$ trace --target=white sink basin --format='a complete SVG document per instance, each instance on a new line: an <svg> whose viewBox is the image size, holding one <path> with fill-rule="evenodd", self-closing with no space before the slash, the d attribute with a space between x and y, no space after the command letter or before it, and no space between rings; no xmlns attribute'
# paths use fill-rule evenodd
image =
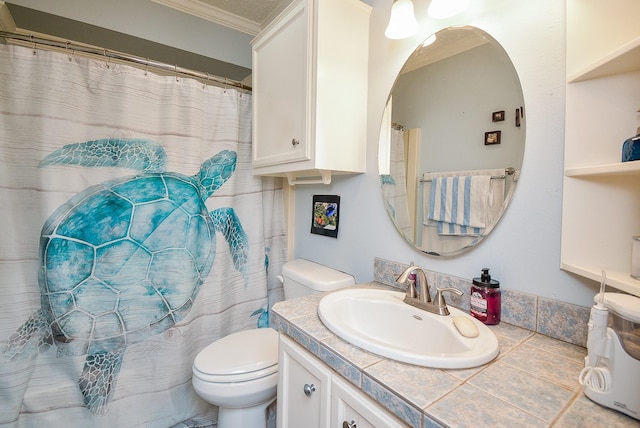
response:
<svg viewBox="0 0 640 428"><path fill-rule="evenodd" d="M403 302L405 293L378 289L348 289L329 294L321 299L318 310L319 317L329 330L350 343L366 350L391 359L421 366L436 368L457 369L475 367L489 362L498 355L499 349L496 336L487 326L465 313L453 307L449 307L450 315L444 316L433 314L409 305ZM464 337L454 325L453 319L460 316L466 317L476 325L479 335L473 338Z"/></svg>

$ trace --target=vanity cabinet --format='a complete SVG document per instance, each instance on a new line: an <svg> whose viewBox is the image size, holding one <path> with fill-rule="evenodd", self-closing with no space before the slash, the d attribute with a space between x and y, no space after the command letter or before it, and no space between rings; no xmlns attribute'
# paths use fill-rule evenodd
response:
<svg viewBox="0 0 640 428"><path fill-rule="evenodd" d="M347 382L307 351L287 337L280 333L279 350L279 370L277 408L277 428L333 428L337 427L354 428L398 428L406 426L359 390Z"/></svg>
<svg viewBox="0 0 640 428"><path fill-rule="evenodd" d="M367 114L369 21L371 7L358 0L295 0L252 41L253 71L253 150L252 165L254 174L288 177L290 184L298 184L301 180L329 183L333 174L364 173L366 161L366 120Z"/></svg>
<svg viewBox="0 0 640 428"><path fill-rule="evenodd" d="M564 177L563 190L561 265L562 269L599 282L605 269L607 285L640 296L640 281L630 277L632 236L640 234L640 161L621 162L622 145L625 140L635 135L640 124L640 28L636 22L640 12L640 3L636 0L618 0L614 8L608 0L567 0L567 70Z"/></svg>
<svg viewBox="0 0 640 428"><path fill-rule="evenodd" d="M331 374L329 369L289 339L280 334L279 345L279 355L277 397L277 428L290 428L305 427L312 428L329 427L330 407Z"/></svg>
<svg viewBox="0 0 640 428"><path fill-rule="evenodd" d="M347 382L337 376L332 377L331 404L331 427L354 428L395 428L406 427L406 425L398 421L395 417L390 415L375 402Z"/></svg>

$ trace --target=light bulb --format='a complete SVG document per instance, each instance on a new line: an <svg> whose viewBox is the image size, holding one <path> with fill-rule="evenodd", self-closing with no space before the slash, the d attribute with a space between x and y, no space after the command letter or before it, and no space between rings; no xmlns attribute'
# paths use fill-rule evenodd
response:
<svg viewBox="0 0 640 428"><path fill-rule="evenodd" d="M395 0L391 10L390 20L385 32L385 36L390 39L402 39L407 38L413 35L418 31L419 27L415 17L413 4L411 0Z"/></svg>

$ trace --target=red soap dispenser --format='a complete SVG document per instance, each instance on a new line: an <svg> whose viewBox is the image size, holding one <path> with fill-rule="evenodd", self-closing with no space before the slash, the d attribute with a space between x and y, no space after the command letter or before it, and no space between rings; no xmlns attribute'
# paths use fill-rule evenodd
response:
<svg viewBox="0 0 640 428"><path fill-rule="evenodd" d="M470 299L470 314L475 318L488 325L495 325L500 322L501 312L501 294L499 281L491 279L489 272L489 268L483 268L481 276L473 279L473 284L471 288Z"/></svg>

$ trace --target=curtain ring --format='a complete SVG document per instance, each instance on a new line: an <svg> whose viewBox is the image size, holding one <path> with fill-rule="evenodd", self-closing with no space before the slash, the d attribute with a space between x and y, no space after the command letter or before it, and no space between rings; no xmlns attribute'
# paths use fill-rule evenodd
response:
<svg viewBox="0 0 640 428"><path fill-rule="evenodd" d="M69 53L69 46L70 42L68 41L67 40L65 47L65 52L66 52L68 57L68 61L72 61L72 58L70 54Z"/></svg>
<svg viewBox="0 0 640 428"><path fill-rule="evenodd" d="M32 34L31 33L30 38L33 43L32 50L32 54L35 55L37 54L36 48L37 50L37 45L35 41L33 40L34 38Z"/></svg>
<svg viewBox="0 0 640 428"><path fill-rule="evenodd" d="M148 74L149 58L146 58L145 68L144 71L144 75L147 76Z"/></svg>
<svg viewBox="0 0 640 428"><path fill-rule="evenodd" d="M179 82L177 69L177 65L174 65L174 71L175 81L178 82Z"/></svg>
<svg viewBox="0 0 640 428"><path fill-rule="evenodd" d="M103 49L103 54L106 60L106 65L109 70L110 67L109 57L107 55L107 50L105 49Z"/></svg>
<svg viewBox="0 0 640 428"><path fill-rule="evenodd" d="M228 80L226 76L224 79L224 93L228 92L227 91L228 84Z"/></svg>

